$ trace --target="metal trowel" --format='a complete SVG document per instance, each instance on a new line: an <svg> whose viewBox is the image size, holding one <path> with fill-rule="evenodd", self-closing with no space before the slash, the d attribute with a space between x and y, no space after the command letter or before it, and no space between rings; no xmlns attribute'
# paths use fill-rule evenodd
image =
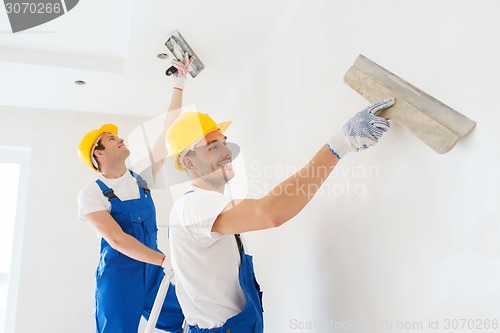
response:
<svg viewBox="0 0 500 333"><path fill-rule="evenodd" d="M185 53L187 52L190 58L194 56L195 58L190 67L189 74L194 78L204 69L204 65L186 41L182 36L179 31L176 30L168 39L165 44L171 53L173 57L179 61L183 61ZM173 66L167 69L166 75L169 76L177 72L177 69Z"/></svg>
<svg viewBox="0 0 500 333"><path fill-rule="evenodd" d="M394 97L396 102L391 108L381 111L376 115L390 119L407 129L430 147L440 154L446 153L455 145L457 141L468 133L475 127L476 123L460 113L414 86L362 55L359 55L354 64L347 72L344 77L344 82L372 103L388 97Z"/></svg>

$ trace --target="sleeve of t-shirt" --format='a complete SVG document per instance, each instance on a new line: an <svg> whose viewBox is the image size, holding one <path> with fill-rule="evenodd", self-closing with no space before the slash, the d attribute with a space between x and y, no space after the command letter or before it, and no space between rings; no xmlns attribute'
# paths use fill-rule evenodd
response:
<svg viewBox="0 0 500 333"><path fill-rule="evenodd" d="M109 201L102 193L96 184L92 183L87 185L78 195L78 207L79 211L78 214L80 219L83 220L86 215L97 211L110 210L110 205Z"/></svg>
<svg viewBox="0 0 500 333"><path fill-rule="evenodd" d="M183 227L189 228L193 234L198 234L202 236L213 238L221 235L220 234L212 231L212 227L217 217L231 201L229 198L218 192L201 190L196 190L186 201L183 214L184 216Z"/></svg>

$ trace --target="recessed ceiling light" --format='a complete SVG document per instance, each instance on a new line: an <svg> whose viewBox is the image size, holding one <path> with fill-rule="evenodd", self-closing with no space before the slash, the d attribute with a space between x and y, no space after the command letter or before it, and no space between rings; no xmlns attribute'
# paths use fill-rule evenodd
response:
<svg viewBox="0 0 500 333"><path fill-rule="evenodd" d="M156 56L160 59L166 59L170 56L168 54L164 53L160 53Z"/></svg>
<svg viewBox="0 0 500 333"><path fill-rule="evenodd" d="M80 85L84 85L87 83L85 81L81 80L77 80L76 79L75 84Z"/></svg>

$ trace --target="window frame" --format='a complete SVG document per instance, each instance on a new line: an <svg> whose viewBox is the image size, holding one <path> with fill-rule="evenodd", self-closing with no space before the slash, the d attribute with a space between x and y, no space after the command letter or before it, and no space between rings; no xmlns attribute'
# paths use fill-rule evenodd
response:
<svg viewBox="0 0 500 333"><path fill-rule="evenodd" d="M31 152L30 147L0 146L0 163L19 163L20 167L19 172L19 182L17 203L12 252L11 265L9 274L5 320L5 333L14 333L17 311L17 307L19 291L19 285L21 269L22 251L23 247L27 197L28 190L29 164Z"/></svg>

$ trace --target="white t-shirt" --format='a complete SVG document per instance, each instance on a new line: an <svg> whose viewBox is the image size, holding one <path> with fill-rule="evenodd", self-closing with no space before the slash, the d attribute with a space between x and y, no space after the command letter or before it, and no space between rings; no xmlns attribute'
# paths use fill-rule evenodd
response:
<svg viewBox="0 0 500 333"><path fill-rule="evenodd" d="M103 195L102 191L96 182L88 183L85 188L79 192L78 198L79 214L79 218L83 220L85 215L93 212L106 210L111 211L111 204L108 198ZM122 201L140 198L139 188L136 180L127 169L124 175L118 178L106 178L100 173L98 177L105 184L114 191L115 195ZM148 185L153 181L152 174L145 173L141 175Z"/></svg>
<svg viewBox="0 0 500 333"><path fill-rule="evenodd" d="M240 312L246 304L246 297L239 283L240 256L234 235L224 235L211 231L214 221L231 200L222 194L193 187L193 192L186 194L175 202L170 218L169 234L172 264L176 279L176 292L188 324L205 328L213 328L222 326L227 320Z"/></svg>

